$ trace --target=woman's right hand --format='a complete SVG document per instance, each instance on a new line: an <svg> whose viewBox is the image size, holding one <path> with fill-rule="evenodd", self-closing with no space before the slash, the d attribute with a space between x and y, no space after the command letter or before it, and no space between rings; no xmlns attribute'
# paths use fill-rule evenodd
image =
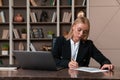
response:
<svg viewBox="0 0 120 80"><path fill-rule="evenodd" d="M77 62L73 60L71 60L68 65L69 69L79 68L77 67L79 67Z"/></svg>

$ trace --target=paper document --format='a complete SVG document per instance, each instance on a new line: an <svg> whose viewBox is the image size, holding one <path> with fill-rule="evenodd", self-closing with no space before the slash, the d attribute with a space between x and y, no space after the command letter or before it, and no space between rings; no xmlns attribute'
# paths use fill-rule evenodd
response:
<svg viewBox="0 0 120 80"><path fill-rule="evenodd" d="M88 72L94 73L99 72L105 72L109 70L102 70L98 68L86 67L80 67L75 69L76 70Z"/></svg>
<svg viewBox="0 0 120 80"><path fill-rule="evenodd" d="M0 67L0 71L13 71L17 70L17 67Z"/></svg>

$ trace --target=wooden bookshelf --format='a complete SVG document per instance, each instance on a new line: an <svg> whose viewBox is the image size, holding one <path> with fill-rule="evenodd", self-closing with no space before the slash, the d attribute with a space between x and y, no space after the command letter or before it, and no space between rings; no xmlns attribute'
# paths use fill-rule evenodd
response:
<svg viewBox="0 0 120 80"><path fill-rule="evenodd" d="M85 0L84 6L83 3L84 0L47 0L44 2L41 1L43 0L31 0L33 3L31 4L30 0L21 0L20 1L16 0L2 0L2 6L0 6L0 12L2 11L4 12L5 22L0 22L0 42L1 40L0 45L1 46L3 42L4 43L9 43L9 48L10 46L9 53L11 55L8 55L7 59L9 59L8 62L10 64L14 64L13 54L12 51L15 50L19 50L19 44L22 43L24 47L24 50L30 51L30 43L32 43L34 47L35 47L37 51L42 50L43 50L43 46L51 46L52 44L52 38L49 38L48 36L48 32L50 31L54 33L54 36L62 36L65 31L69 31L70 28L72 23L73 23L74 19L76 19L78 12L82 10L85 12L85 16L87 17L87 0ZM38 38L32 37L33 32L32 29L33 29L36 28L39 30L38 35L40 35L41 28L44 35L44 37L36 37ZM8 29L9 31L9 37L6 39L2 39L2 33L4 29ZM22 39L21 36L21 29L24 28L27 30L27 37L26 39ZM19 22L14 21L14 17L18 14L21 14L23 19L23 21ZM17 29L17 30L19 37L20 38L15 38L15 33L14 35L13 29ZM30 14L31 12L35 13L32 15L34 21L31 20L31 16ZM65 11L66 12L70 15L66 15L66 19L64 16ZM62 21L62 20L64 18L68 21ZM9 16L8 14L9 12ZM1 48L0 49L1 51ZM1 56L2 58L2 55Z"/></svg>

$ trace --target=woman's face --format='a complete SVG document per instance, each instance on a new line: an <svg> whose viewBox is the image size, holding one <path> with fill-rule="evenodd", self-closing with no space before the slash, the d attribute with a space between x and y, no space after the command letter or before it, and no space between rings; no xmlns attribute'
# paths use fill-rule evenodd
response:
<svg viewBox="0 0 120 80"><path fill-rule="evenodd" d="M88 25L81 23L77 24L76 23L73 27L73 41L77 42L78 41L82 38L87 35L89 30Z"/></svg>

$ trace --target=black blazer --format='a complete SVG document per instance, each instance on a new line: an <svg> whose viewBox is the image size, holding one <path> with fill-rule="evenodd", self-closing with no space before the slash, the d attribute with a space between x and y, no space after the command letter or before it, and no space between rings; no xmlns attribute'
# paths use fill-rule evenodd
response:
<svg viewBox="0 0 120 80"><path fill-rule="evenodd" d="M90 59L91 57L97 61L101 66L105 64L111 64L110 60L105 57L95 46L91 40L86 40L88 41L80 41L80 43L77 57L76 61L78 62L79 66L88 66L90 61ZM56 42L55 40L54 46L52 50L52 53L55 59L56 63L57 66L61 66L67 68L68 66L69 61L70 63L71 57L71 47L70 40L66 40L63 36L61 37L57 37Z"/></svg>

